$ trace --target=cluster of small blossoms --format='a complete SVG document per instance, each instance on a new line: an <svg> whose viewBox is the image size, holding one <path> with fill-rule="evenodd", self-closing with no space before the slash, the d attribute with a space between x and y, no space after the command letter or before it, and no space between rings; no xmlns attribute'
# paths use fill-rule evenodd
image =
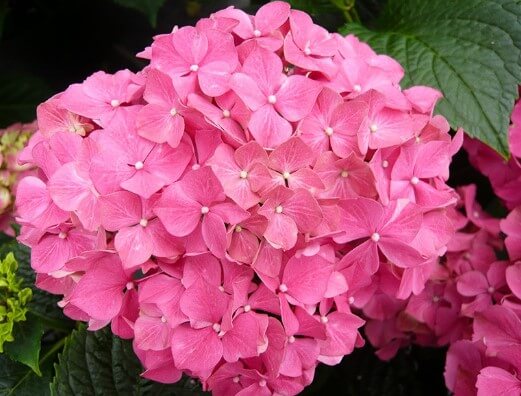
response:
<svg viewBox="0 0 521 396"><path fill-rule="evenodd" d="M476 185L469 185L457 188L460 198L457 209L451 209L453 221L457 228L456 234L447 246L447 253L434 268L423 292L412 296L406 301L394 300L390 307L382 308L383 315L369 320L366 326L366 334L371 343L377 347L379 356L385 359L391 358L399 347L412 343L431 346L449 346L445 370L446 385L456 396L521 395L521 273L521 168L519 161L521 142L521 101L514 108L509 140L512 158L506 161L490 148L477 140L466 138L464 145L471 163L488 177L495 193L509 213L503 218L494 218L485 211L476 200Z"/></svg>
<svg viewBox="0 0 521 396"><path fill-rule="evenodd" d="M388 301L419 293L456 230L450 217L458 195L446 185L451 158L462 144L462 132L451 141L447 120L431 113L441 93L427 87L399 88L403 70L395 60L377 54L355 37L328 33L303 12L291 10L285 2L270 2L252 16L231 7L221 11L191 27L175 28L171 34L159 35L141 55L151 63L137 75L125 69L112 75L98 72L38 107L38 131L24 152L23 161L38 166L39 175L21 180L17 200L22 242L30 246L38 287L64 296L60 304L69 317L88 322L91 331L110 324L115 335L133 339L134 350L145 368L144 377L163 382L177 382L183 372L197 378L216 395L295 395L311 382L318 362L334 365L364 341L357 330L365 323L355 312L374 301L375 315L380 297L374 290L394 290Z"/></svg>
<svg viewBox="0 0 521 396"><path fill-rule="evenodd" d="M0 129L0 231L13 236L13 230L11 226L14 222L13 209L14 198L16 194L16 188L19 180L23 177L33 173L33 168L29 165L19 165L18 160L19 152L24 148L31 137L37 129L36 122L28 124L14 124L4 129Z"/></svg>

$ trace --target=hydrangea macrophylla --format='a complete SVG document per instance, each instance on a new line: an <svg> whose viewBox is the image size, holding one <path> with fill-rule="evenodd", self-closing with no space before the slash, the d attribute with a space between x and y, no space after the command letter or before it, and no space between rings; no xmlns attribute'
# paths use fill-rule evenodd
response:
<svg viewBox="0 0 521 396"><path fill-rule="evenodd" d="M429 309L426 298L417 296L417 305L400 300L421 292L456 230L456 192L446 185L449 161L461 144L460 135L451 140L446 120L431 113L440 93L424 86L401 91L399 85L404 70L392 59L378 55L353 36L344 38L315 25L309 16L278 1L262 6L254 17L230 7L196 23L156 37L151 47L139 54L151 63L137 74L124 70L113 75L100 72L54 96L38 108L39 130L20 157L40 170L20 182L17 201L18 219L23 228L19 240L31 247L39 286L64 297L60 303L68 316L88 322L92 331L110 323L113 333L133 340L133 347L144 367L144 377L167 383L178 381L183 372L200 379L204 387L217 395L248 394L296 394L311 382L318 362L333 365L364 343L358 331L367 316L370 340L392 340L387 356L407 341L393 321L395 314L408 307L410 317L430 318L441 334L457 320L436 321L444 311ZM490 286L501 289L512 276L504 278L475 267ZM465 296L488 304L490 299L480 287ZM442 288L448 302L458 304L456 286ZM379 319L394 327L392 336L382 336ZM502 225L512 241L518 237L517 229L506 222ZM459 322L452 338L463 332Z"/></svg>
<svg viewBox="0 0 521 396"><path fill-rule="evenodd" d="M443 261L426 263L422 276L422 284L428 279L424 289L401 304L393 303L394 309L389 309L389 300L395 293L390 282L366 286L362 291L372 288L387 299L387 306L380 303L380 309L385 315L375 315L375 298L369 301L360 293L353 295L366 316L371 318L366 328L366 334L373 345L377 347L379 356L388 359L395 355L398 347L412 343L434 346L449 345L445 369L445 379L448 389L458 396L488 395L497 393L519 395L521 387L518 373L521 368L519 353L521 342L519 328L521 317L521 269L520 254L521 216L517 190L521 189L521 179L515 176L520 170L517 157L506 161L483 144L466 136L464 146L467 150L470 162L488 176L499 203L505 208L504 218L497 218L488 213L477 201L477 188L474 184L457 188L459 194L457 209L451 206L444 210L457 231L447 245ZM438 167L437 159L447 162L438 155L431 161L426 153L419 161L427 160L432 167ZM389 164L398 163L402 159L388 154ZM414 166L400 168L408 172L407 177L415 173ZM511 128L514 129L518 104L516 104ZM388 175L392 186L393 172L381 172ZM517 144L516 137L511 135L510 144ZM410 146L402 146L399 151L410 150ZM432 226L422 227L423 233ZM348 282L351 274L345 271ZM409 155L402 160L414 158ZM418 246L414 240L411 246ZM437 229L445 229L438 224ZM406 278L405 269L402 280Z"/></svg>

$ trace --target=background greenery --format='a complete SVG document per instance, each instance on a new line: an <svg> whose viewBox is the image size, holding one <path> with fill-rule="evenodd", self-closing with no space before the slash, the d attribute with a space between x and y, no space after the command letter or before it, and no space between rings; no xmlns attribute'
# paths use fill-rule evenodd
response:
<svg viewBox="0 0 521 396"><path fill-rule="evenodd" d="M291 0L292 5L313 15L316 21L330 30L357 34L379 52L390 54L399 60L406 69L404 85L423 84L440 88L446 96L436 109L448 118L453 128L461 126L508 157L506 138L510 114L521 78L521 0L357 0L306 0ZM228 5L234 5L252 13L265 1L255 0L0 0L0 129L16 121L33 121L38 103L98 70L110 72L125 68L137 71L145 64L133 56L148 45L155 34L171 31L174 25L194 24L196 20ZM189 395L202 393L196 383L188 378L173 386L154 384L139 377L140 368L129 343L112 336L109 331L87 332L84 326L66 319L56 305L58 299L35 288L27 250L3 235L0 239L0 259L13 250L19 263L19 273L25 286L34 290L26 321L15 327L15 340L0 357L0 395ZM333 367L319 366L314 383L304 391L305 395L408 395L436 396L446 394L443 380L444 350L412 347L401 351L390 363L380 362L368 346L343 359L340 365ZM470 167L464 153L460 153L452 165L451 185L478 183L481 203L485 206L494 206L488 182Z"/></svg>

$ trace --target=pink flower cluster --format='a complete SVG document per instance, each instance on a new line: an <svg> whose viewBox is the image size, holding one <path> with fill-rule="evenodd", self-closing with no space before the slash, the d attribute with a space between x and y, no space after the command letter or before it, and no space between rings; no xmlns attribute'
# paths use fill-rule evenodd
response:
<svg viewBox="0 0 521 396"><path fill-rule="evenodd" d="M33 167L28 164L24 165L20 165L18 161L19 155L22 150L26 145L32 135L36 132L37 126L35 122L26 124L19 123L13 124L4 129L0 129L0 231L12 236L14 236L14 231L12 226L15 222L13 210L17 186L20 179L34 173Z"/></svg>
<svg viewBox="0 0 521 396"><path fill-rule="evenodd" d="M176 382L183 372L200 379L215 395L295 395L311 382L318 362L334 365L363 342L358 330L365 322L351 311L362 307L388 312L398 299L420 292L455 231L452 219L458 194L446 185L450 160L462 144L462 132L451 141L447 120L431 113L441 94L428 87L399 88L403 70L394 59L376 54L355 37L328 33L303 12L291 10L285 2L270 2L252 16L231 7L189 27L175 28L171 34L159 35L141 55L151 63L137 75L125 69L114 74L97 73L48 100L37 109L39 130L24 153L24 161L38 166L40 175L21 180L17 200L22 242L30 246L39 287L64 296L60 304L69 317L87 322L93 331L109 324L116 335L133 339L134 350L145 367L144 376L162 382ZM389 293L386 299L374 294L380 288Z"/></svg>
<svg viewBox="0 0 521 396"><path fill-rule="evenodd" d="M496 218L487 213L476 200L477 190L475 184L457 188L460 198L457 209L450 209L458 231L448 245L446 254L435 267L423 292L404 301L393 299L395 289L379 287L370 303L363 308L367 321L366 334L371 343L378 348L378 355L384 359L390 359L396 352L397 348L413 342L421 345L438 346L450 345L446 359L445 378L447 387L457 396L520 395L521 391L521 259L521 167L519 162L521 137L521 102L517 102L512 115L509 143L513 157L507 162L490 148L475 139L466 139L464 146L473 165L489 178L495 194L509 211L504 218Z"/></svg>

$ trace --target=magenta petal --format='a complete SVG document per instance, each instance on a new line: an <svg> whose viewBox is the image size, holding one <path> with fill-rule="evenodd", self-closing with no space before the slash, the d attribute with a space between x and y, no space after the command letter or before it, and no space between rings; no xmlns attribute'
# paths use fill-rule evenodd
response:
<svg viewBox="0 0 521 396"><path fill-rule="evenodd" d="M420 265L427 260L420 255L418 251L407 244L398 240L386 237L381 239L377 244L379 248L391 263L399 267L404 268L414 267Z"/></svg>
<svg viewBox="0 0 521 396"><path fill-rule="evenodd" d="M103 196L100 200L101 202L102 224L105 229L109 231L117 231L124 227L135 225L142 219L142 207L141 198L138 196L129 192L123 191L119 191L114 193Z"/></svg>
<svg viewBox="0 0 521 396"><path fill-rule="evenodd" d="M97 262L95 267L89 270L79 281L70 298L71 303L85 312L92 318L100 320L110 320L118 314L121 308L123 300L123 291L128 281L117 255L111 254L106 254L102 259Z"/></svg>
<svg viewBox="0 0 521 396"><path fill-rule="evenodd" d="M210 251L216 256L220 258L224 257L225 252L227 244L226 235L226 229L223 220L217 215L211 212L203 216L202 227L202 233L204 241Z"/></svg>
<svg viewBox="0 0 521 396"><path fill-rule="evenodd" d="M181 298L180 303L182 311L192 320L206 323L211 326L215 323L220 323L229 302L229 297L216 286L209 283L203 279L199 279L186 290Z"/></svg>
<svg viewBox="0 0 521 396"><path fill-rule="evenodd" d="M152 253L153 245L150 236L145 228L138 224L132 227L126 227L119 230L115 238L115 247L121 258L124 268L131 268L142 264L149 259Z"/></svg>
<svg viewBox="0 0 521 396"><path fill-rule="evenodd" d="M240 359L258 356L258 343L260 330L259 321L260 319L255 314L249 313L244 313L237 316L233 321L233 328L222 337L223 349L223 356L226 361L230 362L234 362Z"/></svg>
<svg viewBox="0 0 521 396"><path fill-rule="evenodd" d="M142 314L136 321L134 325L135 342L137 347L144 350L152 350L159 351L169 347L170 345L171 331L168 324L162 322L159 317L150 317Z"/></svg>
<svg viewBox="0 0 521 396"><path fill-rule="evenodd" d="M290 217L283 214L275 214L270 220L264 234L264 236L269 243L276 248L281 248L285 250L291 249L295 244L297 240L298 231L296 223Z"/></svg>
<svg viewBox="0 0 521 396"><path fill-rule="evenodd" d="M320 85L316 82L303 76L291 76L284 82L277 93L277 100L275 107L285 119L292 122L300 120L310 113L312 108L321 89Z"/></svg>
<svg viewBox="0 0 521 396"><path fill-rule="evenodd" d="M516 264L509 266L506 270L506 280L508 285L512 292L517 298L521 299L521 263L516 263Z"/></svg>
<svg viewBox="0 0 521 396"><path fill-rule="evenodd" d="M153 210L168 231L175 236L187 236L196 228L200 221L201 217L201 205L187 197L179 183L175 183L165 189L161 197L156 204Z"/></svg>
<svg viewBox="0 0 521 396"><path fill-rule="evenodd" d="M172 352L176 368L189 370L198 375L208 377L213 370L222 357L223 349L222 344L216 333L211 327L202 329L193 329L188 325L182 325L174 329L172 339Z"/></svg>
<svg viewBox="0 0 521 396"><path fill-rule="evenodd" d="M267 97L262 93L254 79L246 74L242 73L235 73L230 80L230 84L232 88L237 94L241 99L251 110L256 111L266 103L267 103Z"/></svg>
<svg viewBox="0 0 521 396"><path fill-rule="evenodd" d="M490 367L486 367L481 370L477 378L476 384L477 390L478 388L477 396L488 396L494 394L504 396L516 396L521 394L521 381L513 374L501 368L492 366Z"/></svg>
<svg viewBox="0 0 521 396"><path fill-rule="evenodd" d="M277 146L287 140L291 136L293 129L291 125L287 120L277 113L271 104L265 104L253 113L248 125L248 127L252 135L258 143L264 147L272 148Z"/></svg>
<svg viewBox="0 0 521 396"><path fill-rule="evenodd" d="M333 264L318 255L310 257L302 256L299 258L294 257L289 260L284 271L282 281L287 287L287 293L298 301L304 304L316 304L324 297L333 268Z"/></svg>
<svg viewBox="0 0 521 396"><path fill-rule="evenodd" d="M489 286L486 278L484 274L478 271L470 271L461 275L457 280L457 288L458 292L464 296L476 296L483 293L486 293Z"/></svg>

